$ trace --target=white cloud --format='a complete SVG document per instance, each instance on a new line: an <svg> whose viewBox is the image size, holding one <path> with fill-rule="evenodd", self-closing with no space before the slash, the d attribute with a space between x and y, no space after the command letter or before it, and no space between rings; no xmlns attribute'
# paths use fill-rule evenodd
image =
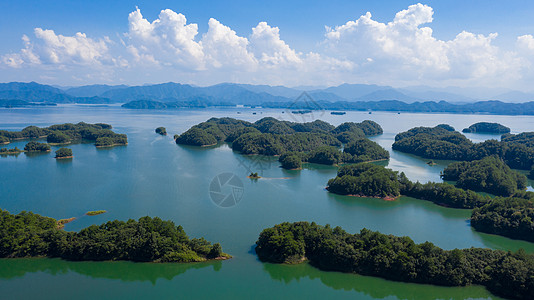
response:
<svg viewBox="0 0 534 300"><path fill-rule="evenodd" d="M198 32L198 28L197 24L187 24L187 19L183 14L179 14L169 9L163 10L159 13L159 18L151 22L144 18L138 8L134 12L130 13L128 18L129 24L129 31L127 35L130 39L128 49L138 62L151 64L155 63L163 65L176 65L193 69L203 69L204 61L204 57L201 45L194 40Z"/></svg>
<svg viewBox="0 0 534 300"><path fill-rule="evenodd" d="M269 66L300 64L302 61L298 54L292 49L284 41L280 39L279 28L270 26L265 22L260 22L257 26L252 29L251 42L250 49L261 62Z"/></svg>
<svg viewBox="0 0 534 300"><path fill-rule="evenodd" d="M534 78L534 36L524 35L517 38L517 43L505 50L495 45L496 33L486 35L462 31L452 40L442 40L436 37L430 25L433 21L434 11L429 5L415 4L397 13L390 22L381 22L374 20L370 12L344 24L326 30L324 39L314 51L305 53L297 51L281 38L279 28L260 21L246 36L240 36L228 26L213 18L208 20L208 30L200 35L197 24L187 22L186 16L168 9L162 10L155 20L148 21L137 7L128 17L128 31L118 38L121 43L116 43L108 38L91 38L82 32L68 37L53 31L35 28L33 37L22 36L23 48L18 52L4 55L0 57L4 67L19 68L46 68L48 73L40 75L61 77L61 73L73 66L84 69L88 77L98 78L103 66L107 68L108 78L113 78L114 72L129 78L138 77L139 82L150 76L160 81L170 80L202 84L208 84L226 81L292 85L303 84L339 84L345 82L368 82L395 85L412 84L505 85L520 84L525 85Z"/></svg>
<svg viewBox="0 0 534 300"><path fill-rule="evenodd" d="M114 62L109 55L108 50L108 45L111 41L106 38L95 40L87 37L86 34L78 32L73 36L58 35L52 30L44 30L36 27L34 31L35 39L33 42L26 34L22 38L25 47L19 53L4 55L1 59L8 65L14 67L19 67L25 64L37 65L44 64L48 64L61 65L65 64L94 65L108 64Z"/></svg>
<svg viewBox="0 0 534 300"><path fill-rule="evenodd" d="M216 68L227 67L235 69L243 68L246 70L253 70L257 65L257 61L253 54L248 51L249 42L247 38L238 36L235 31L232 30L215 19L210 18L208 32L204 35L200 44L202 45L205 55L205 57L209 64Z"/></svg>

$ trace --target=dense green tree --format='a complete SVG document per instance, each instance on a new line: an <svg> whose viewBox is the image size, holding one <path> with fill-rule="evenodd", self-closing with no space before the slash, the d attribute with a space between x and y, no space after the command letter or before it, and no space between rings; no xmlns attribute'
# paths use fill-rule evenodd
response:
<svg viewBox="0 0 534 300"><path fill-rule="evenodd" d="M32 141L28 143L25 146L24 150L28 152L47 152L51 150L50 145L44 143L34 142L36 141Z"/></svg>
<svg viewBox="0 0 534 300"><path fill-rule="evenodd" d="M0 135L0 144L8 144L10 142L9 138Z"/></svg>
<svg viewBox="0 0 534 300"><path fill-rule="evenodd" d="M505 134L501 137L501 141L494 140L490 140L480 143L473 143L460 133L455 131L451 132L439 127L430 128L426 127L417 127L396 135L394 144L391 146L395 150L413 154L431 159L440 159L465 161L478 160L488 156L495 155L504 160L506 164L512 168L528 170L534 163L534 133L522 133L518 135Z"/></svg>
<svg viewBox="0 0 534 300"><path fill-rule="evenodd" d="M442 176L444 180L456 181L456 186L465 189L469 189L475 191L486 192L501 196L509 196L520 190L525 190L527 181L525 176L511 169L505 164L503 160L496 156L489 156L479 160L468 162L456 162L451 164L444 169Z"/></svg>
<svg viewBox="0 0 534 300"><path fill-rule="evenodd" d="M329 180L327 188L330 192L343 195L354 195L383 198L389 197L394 198L403 195L424 200L431 201L437 204L457 208L472 208L480 206L488 202L490 198L469 190L463 190L447 183L414 183L408 180L404 173L399 173L391 170L384 167L368 163L360 163L353 165L347 165L340 168L336 177Z"/></svg>
<svg viewBox="0 0 534 300"><path fill-rule="evenodd" d="M140 262L192 262L221 257L230 257L223 253L219 243L212 245L204 239L189 239L181 226L176 226L172 221L164 221L158 218L144 217L136 221L131 219L126 222L115 220L98 226L92 225L78 232L68 232L58 229L58 222L51 218L46 218L30 212L23 212L17 215L13 215L0 209L0 258L6 258L44 256L49 257L56 257L71 260L92 260L96 261L113 260L124 260Z"/></svg>
<svg viewBox="0 0 534 300"><path fill-rule="evenodd" d="M71 149L69 148L61 148L56 151L55 152L56 155L55 158L61 158L72 157L73 155L73 153Z"/></svg>
<svg viewBox="0 0 534 300"><path fill-rule="evenodd" d="M10 149L8 148L0 148L0 155L7 155L18 154L22 152L22 150L21 150L16 147Z"/></svg>
<svg viewBox="0 0 534 300"><path fill-rule="evenodd" d="M47 142L50 143L61 144L65 144L70 143L71 140L68 135L60 131L52 131L47 137Z"/></svg>
<svg viewBox="0 0 534 300"><path fill-rule="evenodd" d="M179 144L198 146L206 146L213 145L217 144L217 139L211 135L207 133L204 129L196 128L192 128L188 130L188 131L181 135L176 139L176 143Z"/></svg>
<svg viewBox="0 0 534 300"><path fill-rule="evenodd" d="M46 136L48 134L48 130L46 129L40 128L36 126L28 126L21 131L22 135L26 138L37 138Z"/></svg>
<svg viewBox="0 0 534 300"><path fill-rule="evenodd" d="M474 209L471 218L471 225L479 231L488 233L501 235L517 239L523 239L534 243L534 202L530 199L526 199L513 196L514 197L504 198L498 197L487 204L478 208Z"/></svg>
<svg viewBox="0 0 534 300"><path fill-rule="evenodd" d="M287 169L300 169L302 166L302 160L301 156L297 153L293 152L287 152L285 153L279 157L279 161L281 164L282 168Z"/></svg>
<svg viewBox="0 0 534 300"><path fill-rule="evenodd" d="M124 134L119 134L115 133L111 130L112 126L104 123L90 124L82 122L76 123L78 124L69 123L53 125L45 128L41 128L34 126L28 126L19 132L15 132L0 130L0 136L4 136L10 139L26 139L42 137L46 136L49 143L66 144L72 142L79 142L83 140L92 142L96 142L98 138L105 137L109 138L113 141L112 145L127 145L127 136Z"/></svg>
<svg viewBox="0 0 534 300"><path fill-rule="evenodd" d="M507 127L498 123L483 122L479 122L472 125L467 128L463 129L462 132L467 133L490 133L499 134L510 133L510 128Z"/></svg>
<svg viewBox="0 0 534 300"><path fill-rule="evenodd" d="M410 238L383 234L365 229L356 234L350 234L339 227L321 226L314 223L297 222L295 223L283 223L263 230L257 240L255 250L260 260L273 263L296 263L305 261L322 270L346 272L379 277L399 281L449 286L484 285L491 291L500 296L517 299L532 299L534 295L534 255L526 253L522 250L514 253L497 250L476 248L444 250L428 242L417 244Z"/></svg>
<svg viewBox="0 0 534 300"><path fill-rule="evenodd" d="M344 153L348 153L352 155L351 162L360 162L369 161L382 160L389 159L389 152L383 148L375 142L365 138L357 139L346 145L343 151Z"/></svg>
<svg viewBox="0 0 534 300"><path fill-rule="evenodd" d="M167 135L166 128L164 127L159 127L155 129L155 132L158 134L163 135Z"/></svg>

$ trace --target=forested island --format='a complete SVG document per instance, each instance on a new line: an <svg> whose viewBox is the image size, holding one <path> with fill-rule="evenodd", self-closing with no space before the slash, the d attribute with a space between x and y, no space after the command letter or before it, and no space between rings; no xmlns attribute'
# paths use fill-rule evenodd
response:
<svg viewBox="0 0 534 300"><path fill-rule="evenodd" d="M447 183L439 183L429 182L424 184L411 182L404 174L383 167L368 163L362 163L341 167L336 177L328 182L327 191L342 195L351 195L363 197L381 198L389 200L393 200L402 195L433 202L439 205L456 208L464 208L473 209L471 220L475 229L482 232L502 235L512 238L525 240L534 242L534 207L532 202L534 198L534 192L527 192L516 189L506 198L502 197L491 198L468 189L459 188ZM492 176L493 169L489 168L477 170L474 166L475 176ZM509 188L517 187L517 181L511 181ZM476 162L476 166L492 163L484 160L483 163Z"/></svg>
<svg viewBox="0 0 534 300"><path fill-rule="evenodd" d="M302 162L309 162L323 164L334 164L389 159L389 153L373 141L367 140L367 136L377 135L383 132L379 124L367 120L360 123L344 123L336 127L326 122L318 120L306 123L299 123L279 120L268 117L259 120L254 123L228 118L214 118L194 126L176 138L176 143L197 146L211 146L223 142L231 143L231 148L244 154L258 154L272 156L281 155L280 160L284 168L292 169L299 168ZM345 148L342 152L339 148L345 144Z"/></svg>
<svg viewBox="0 0 534 300"><path fill-rule="evenodd" d="M57 159L64 159L71 158L73 157L73 153L71 149L69 148L60 148L54 153L56 154L55 157Z"/></svg>
<svg viewBox="0 0 534 300"><path fill-rule="evenodd" d="M510 196L514 194L519 190L525 190L527 186L527 177L513 170L504 163L504 161L496 156L490 156L479 160L468 162L457 162L449 164L443 171L442 176L443 180L456 181L455 186L460 188L467 189L479 192L485 192L500 196Z"/></svg>
<svg viewBox="0 0 534 300"><path fill-rule="evenodd" d="M507 127L498 123L483 122L479 122L472 125L467 128L463 129L462 132L467 133L482 133L499 134L510 133L510 128Z"/></svg>
<svg viewBox="0 0 534 300"><path fill-rule="evenodd" d="M477 248L444 250L428 242L417 244L408 237L399 237L363 229L358 234L349 234L340 227L320 226L314 223L297 222L295 223L284 223L263 230L259 236L255 250L261 261L275 263L299 263L307 261L321 270L354 273L370 276L376 276L391 280L418 283L448 286L463 286L475 284L483 285L494 294L513 299L534 299L534 256L521 249L515 253L496 250Z"/></svg>
<svg viewBox="0 0 534 300"><path fill-rule="evenodd" d="M395 150L413 154L430 159L438 159L467 161L478 160L488 156L494 155L502 159L510 167L515 169L530 170L534 164L534 132L528 132L515 135L513 134L503 134L500 141L494 140L489 140L479 143L474 143L459 132L448 130L440 126L434 127L416 127L396 135L394 144L391 146Z"/></svg>
<svg viewBox="0 0 534 300"><path fill-rule="evenodd" d="M219 243L212 244L204 239L190 239L181 226L177 226L171 221L164 221L156 217L142 217L137 221L131 219L125 222L116 220L105 223L99 226L95 225L90 226L78 232L67 232L60 229L57 220L29 212L22 212L16 215L0 209L0 258L35 257L47 257L78 261L98 261L121 260L140 262L196 262L214 259L225 259L231 257L223 252Z"/></svg>
<svg viewBox="0 0 534 300"><path fill-rule="evenodd" d="M24 151L29 152L50 152L51 150L51 148L49 144L36 142L37 141L31 141L27 143L24 148Z"/></svg>
<svg viewBox="0 0 534 300"><path fill-rule="evenodd" d="M69 123L54 125L48 127L42 128L35 126L29 126L20 131L12 131L0 130L0 142L7 143L17 140L29 139L46 138L48 143L61 145L84 141L93 142L98 147L107 147L121 145L127 145L127 138L126 134L118 134L112 131L112 125L100 123L91 124L80 122L76 124Z"/></svg>
<svg viewBox="0 0 534 300"><path fill-rule="evenodd" d="M23 151L16 147L12 148L0 148L0 155L16 155L22 153Z"/></svg>
<svg viewBox="0 0 534 300"><path fill-rule="evenodd" d="M167 132L165 127L159 127L155 129L155 132L158 134L163 135L167 135Z"/></svg>

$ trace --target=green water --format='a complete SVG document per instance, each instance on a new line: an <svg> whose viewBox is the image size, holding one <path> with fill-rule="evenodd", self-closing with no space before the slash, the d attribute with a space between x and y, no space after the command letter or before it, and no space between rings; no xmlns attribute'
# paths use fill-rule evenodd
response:
<svg viewBox="0 0 534 300"><path fill-rule="evenodd" d="M352 233L364 227L390 234L411 236L416 242L430 241L443 248L488 247L495 249L515 250L521 248L534 253L534 244L476 232L469 225L470 211L444 208L422 200L402 198L395 202L333 195L324 190L327 181L335 176L337 168L310 164L302 171L284 171L275 159L256 156L243 156L233 152L227 145L202 149L176 145L171 136L211 117L228 116L253 121L266 116L289 119L279 110L258 110L255 116L248 110L224 109L160 111L125 110L118 107L95 107L62 106L42 109L0 109L0 128L17 130L29 125L45 126L65 122L103 122L112 124L117 132L129 134L129 146L98 150L91 144L72 145L74 160L55 161L52 154L8 156L0 158L0 207L14 213L27 210L55 218L80 217L66 226L66 230L78 230L92 224L99 224L108 220L135 218L147 215L170 219L183 226L190 237L201 237L221 243L225 252L235 256L230 261L196 264L140 264L124 262L70 262L54 259L26 259L0 260L0 298L17 299L34 297L41 298L179 298L374 298L425 299L437 297L447 299L480 298L496 298L480 286L456 288L400 283L371 277L320 271L308 265L288 266L259 263L252 249L261 229L286 221L310 221L342 227ZM511 128L513 132L529 131L534 125L533 117L443 115L431 114L405 114L349 112L345 116L314 115L335 125L348 121L374 120L384 127L384 135L372 138L392 153L388 167L405 172L411 180L436 181L447 162L440 161L434 166L427 166L426 160L390 150L395 134L415 126L432 126L446 122L460 130L478 121L499 122ZM209 188L211 180L220 173L235 173L243 184L243 196L237 205L225 209L216 205L210 200ZM91 217L82 215L89 210L108 210L106 214ZM169 135L165 137L154 133L154 128L165 126ZM252 170L265 178L256 181L245 178ZM499 136L468 135L476 141ZM25 142L17 142L8 146L24 147Z"/></svg>

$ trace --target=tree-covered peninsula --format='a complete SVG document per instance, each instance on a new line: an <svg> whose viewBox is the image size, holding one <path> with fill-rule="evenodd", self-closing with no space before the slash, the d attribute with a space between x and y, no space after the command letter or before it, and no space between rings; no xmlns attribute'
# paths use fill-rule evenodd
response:
<svg viewBox="0 0 534 300"><path fill-rule="evenodd" d="M0 258L35 257L48 257L79 261L92 261L123 260L139 262L194 262L231 257L223 253L220 244L212 244L204 239L190 239L186 234L181 226L177 226L171 221L164 221L158 218L142 217L137 221L131 219L125 222L116 220L99 225L93 225L78 232L67 232L59 229L57 220L29 212L22 212L16 215L0 209Z"/></svg>
<svg viewBox="0 0 534 300"><path fill-rule="evenodd" d="M510 128L498 123L482 122L478 122L462 130L462 132L467 133L482 133L499 134L510 133Z"/></svg>
<svg viewBox="0 0 534 300"><path fill-rule="evenodd" d="M259 236L255 250L260 260L273 263L298 263L307 261L321 270L354 273L385 278L390 280L447 286L463 286L475 284L482 285L497 295L514 299L534 299L534 255L525 253L522 249L515 253L481 248L444 250L428 242L417 244L408 237L399 237L363 229L358 234L349 234L340 227L320 226L314 223L297 222L295 223L284 223L263 230Z"/></svg>
<svg viewBox="0 0 534 300"><path fill-rule="evenodd" d="M368 163L361 163L353 165L347 165L340 168L336 177L328 182L327 191L338 194L389 199L394 199L402 195L433 202L439 205L456 208L464 208L473 209L471 220L474 228L479 231L506 236L511 238L534 241L534 193L516 190L508 197L500 197L492 198L467 189L459 188L447 183L439 183L429 182L424 184L411 182L404 174L383 167ZM517 186L515 182L511 186Z"/></svg>
<svg viewBox="0 0 534 300"><path fill-rule="evenodd" d="M194 126L176 138L176 143L197 146L209 146L224 142L230 143L233 150L246 154L257 154L273 156L281 155L280 162L284 168L293 169L300 168L301 162L308 162L324 164L333 164L388 159L389 153L373 141L369 141L366 137L382 133L382 128L377 123L370 121L364 121L360 123L344 123L336 127L323 121L318 120L306 123L298 123L278 120L270 117L266 117L253 123L229 118L214 118ZM342 152L340 148L344 144L345 148Z"/></svg>
<svg viewBox="0 0 534 300"><path fill-rule="evenodd" d="M493 140L489 140L479 143L473 143L463 135L456 131L450 131L438 126L432 128L428 127L417 127L396 135L394 144L391 146L395 150L413 154L430 159L438 159L468 161L477 160L481 159L485 157L495 155L500 158L510 167L516 169L530 170L534 163L534 132L522 133L517 135L509 134L502 135L501 141Z"/></svg>
<svg viewBox="0 0 534 300"><path fill-rule="evenodd" d="M384 167L368 163L358 163L360 164L347 165L340 168L336 177L328 181L327 191L342 195L353 195L363 197L394 199L402 195L433 202L440 205L457 208L474 208L482 205L488 202L490 198L469 190L464 190L447 183L435 183L431 182L423 184L418 182L414 183L407 178L404 173L400 173Z"/></svg>
<svg viewBox="0 0 534 300"><path fill-rule="evenodd" d="M85 141L92 142L98 147L106 147L120 145L127 145L127 136L124 134L119 134L112 131L112 125L101 123L91 124L80 122L75 124L69 123L54 125L48 127L42 128L34 126L29 126L20 131L12 131L0 130L0 142L7 143L16 140L42 138L46 138L48 143L57 144L67 144Z"/></svg>
<svg viewBox="0 0 534 300"><path fill-rule="evenodd" d="M505 198L499 197L480 207L474 209L471 218L471 225L478 231L505 236L516 239L521 239L534 242L534 197L533 193L520 193L511 197Z"/></svg>
<svg viewBox="0 0 534 300"><path fill-rule="evenodd" d="M495 156L490 156L479 160L468 162L457 162L449 164L443 171L442 176L443 180L456 181L455 187L481 192L485 192L500 196L511 196L519 190L524 190L527 186L527 179L524 175L512 170L505 164L503 160Z"/></svg>

